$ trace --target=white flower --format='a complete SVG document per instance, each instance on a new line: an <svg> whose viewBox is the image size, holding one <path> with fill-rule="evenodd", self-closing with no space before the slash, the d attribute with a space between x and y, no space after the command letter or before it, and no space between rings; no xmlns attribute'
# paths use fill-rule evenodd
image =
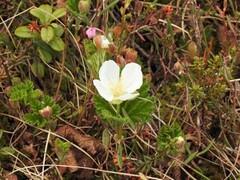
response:
<svg viewBox="0 0 240 180"><path fill-rule="evenodd" d="M136 90L137 90L142 86L143 80L143 75L141 70L141 66L135 63L130 63L125 66L121 72L121 76L120 73L120 67L112 60L108 60L110 61L105 61L102 65L99 72L99 76L100 80L93 80L93 84L97 89L100 95L106 100L113 104L119 104L123 101L132 99L136 98L139 94Z"/></svg>

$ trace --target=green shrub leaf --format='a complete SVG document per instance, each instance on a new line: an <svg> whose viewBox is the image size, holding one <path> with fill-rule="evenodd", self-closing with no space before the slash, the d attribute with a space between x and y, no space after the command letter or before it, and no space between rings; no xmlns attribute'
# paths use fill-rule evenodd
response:
<svg viewBox="0 0 240 180"><path fill-rule="evenodd" d="M52 48L57 51L63 51L65 46L64 42L63 41L60 37L56 37L56 36L48 43L51 47Z"/></svg>
<svg viewBox="0 0 240 180"><path fill-rule="evenodd" d="M42 40L46 42L47 43L51 41L52 39L53 41L54 35L54 30L52 26L48 26L46 27L42 27L41 30L41 36Z"/></svg>
<svg viewBox="0 0 240 180"><path fill-rule="evenodd" d="M60 8L54 11L50 20L50 22L57 19L62 17L66 15L66 8Z"/></svg>
<svg viewBox="0 0 240 180"><path fill-rule="evenodd" d="M47 51L41 48L38 48L37 50L41 59L47 63L51 63L52 61L52 55Z"/></svg>
<svg viewBox="0 0 240 180"><path fill-rule="evenodd" d="M60 37L61 37L64 32L64 30L62 26L56 23L51 23L51 25L54 29L54 35Z"/></svg>
<svg viewBox="0 0 240 180"><path fill-rule="evenodd" d="M15 28L14 34L19 37L26 38L35 38L39 37L39 32L35 30L34 29L32 33L29 28L26 26L22 26L18 27L16 30Z"/></svg>
<svg viewBox="0 0 240 180"><path fill-rule="evenodd" d="M44 66L41 62L37 61L35 61L31 66L32 71L35 76L41 78L44 76Z"/></svg>

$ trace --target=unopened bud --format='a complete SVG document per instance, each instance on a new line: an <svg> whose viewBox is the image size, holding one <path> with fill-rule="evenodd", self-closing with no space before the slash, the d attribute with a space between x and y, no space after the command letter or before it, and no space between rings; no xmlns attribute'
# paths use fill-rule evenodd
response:
<svg viewBox="0 0 240 180"><path fill-rule="evenodd" d="M40 115L45 118L47 118L47 119L51 117L52 113L52 108L48 106L46 107L41 110L39 110Z"/></svg>
<svg viewBox="0 0 240 180"><path fill-rule="evenodd" d="M118 53L118 49L116 45L114 43L110 43L112 44L109 44L108 52L112 54L116 54L115 55Z"/></svg>
<svg viewBox="0 0 240 180"><path fill-rule="evenodd" d="M195 42L193 41L191 41L188 45L187 49L188 49L189 56L192 58L195 56L197 56L197 46Z"/></svg>
<svg viewBox="0 0 240 180"><path fill-rule="evenodd" d="M128 48L126 52L126 54L125 58L127 62L136 62L137 56L138 52L137 54L137 51L133 50L135 49Z"/></svg>
<svg viewBox="0 0 240 180"><path fill-rule="evenodd" d="M121 26L115 26L113 29L113 33L115 38L120 38L122 33L122 31L123 31Z"/></svg>
<svg viewBox="0 0 240 180"><path fill-rule="evenodd" d="M180 149L181 146L182 148L184 144L184 138L182 136L178 136L177 138L176 136L176 143Z"/></svg>
<svg viewBox="0 0 240 180"><path fill-rule="evenodd" d="M87 35L89 39L93 38L96 34L96 28L94 27L90 27L86 32Z"/></svg>
<svg viewBox="0 0 240 180"><path fill-rule="evenodd" d="M174 64L173 70L174 69L175 72L179 75L183 75L184 73L184 68L182 64L178 61Z"/></svg>
<svg viewBox="0 0 240 180"><path fill-rule="evenodd" d="M110 47L109 46L110 43L106 37L102 35L96 35L93 39L93 41L94 45L98 48L106 49Z"/></svg>
<svg viewBox="0 0 240 180"><path fill-rule="evenodd" d="M88 13L90 9L90 4L91 4L90 0L80 0L78 4L78 8L81 13L84 12L84 13Z"/></svg>
<svg viewBox="0 0 240 180"><path fill-rule="evenodd" d="M120 66L121 67L125 66L126 65L126 61L123 56L119 55L117 55L116 61Z"/></svg>

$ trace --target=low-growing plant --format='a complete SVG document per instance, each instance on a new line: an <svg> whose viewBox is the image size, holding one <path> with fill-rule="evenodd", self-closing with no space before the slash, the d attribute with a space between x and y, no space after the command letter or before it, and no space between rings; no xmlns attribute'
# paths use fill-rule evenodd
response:
<svg viewBox="0 0 240 180"><path fill-rule="evenodd" d="M48 96L44 96L40 90L38 89L34 89L34 84L30 80L26 80L22 83L18 83L12 86L9 93L10 101L14 101L20 103L20 106L24 107L28 107L30 110L26 113L24 114L23 119L29 123L29 124L39 126L37 127L42 127L46 126L49 128L54 129L56 125L56 118L60 111L60 106L56 104L52 98Z"/></svg>
<svg viewBox="0 0 240 180"><path fill-rule="evenodd" d="M52 62L53 57L57 56L59 52L63 51L65 47L65 43L61 37L64 33L64 29L62 25L57 20L62 17L66 15L66 8L59 8L55 10L49 5L45 4L34 8L30 10L30 14L31 14L39 20L33 20L26 26L21 26L15 29L15 35L19 37L32 39L33 43L36 47L40 58L48 63ZM32 65L32 70L35 75L39 77L44 77L44 67L40 62L36 61Z"/></svg>

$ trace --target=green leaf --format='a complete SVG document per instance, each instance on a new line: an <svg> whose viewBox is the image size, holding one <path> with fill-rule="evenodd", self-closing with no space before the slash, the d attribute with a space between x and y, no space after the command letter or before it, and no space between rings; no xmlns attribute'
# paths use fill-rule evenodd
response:
<svg viewBox="0 0 240 180"><path fill-rule="evenodd" d="M164 154L164 155L169 154L174 155L176 154L178 149L177 148L176 142L178 137L184 137L184 134L181 129L180 125L179 125L176 123L172 125L166 125L162 127L161 128L158 135L157 142L158 147L158 151Z"/></svg>
<svg viewBox="0 0 240 180"><path fill-rule="evenodd" d="M104 61L105 61L106 57L106 51L104 50L97 50L96 52L87 59L87 64L89 69L95 78L99 77L98 76L98 73L101 66Z"/></svg>
<svg viewBox="0 0 240 180"><path fill-rule="evenodd" d="M51 6L46 4L47 5L41 5L39 8L41 9L45 16L45 23L47 24L51 22L50 20L52 15L52 7Z"/></svg>
<svg viewBox="0 0 240 180"><path fill-rule="evenodd" d="M3 134L3 130L1 128L0 130L0 139L1 139Z"/></svg>
<svg viewBox="0 0 240 180"><path fill-rule="evenodd" d="M97 50L97 49L92 40L88 39L84 39L83 41L85 54L86 54L87 59L91 57Z"/></svg>
<svg viewBox="0 0 240 180"><path fill-rule="evenodd" d="M32 125L37 125L39 127L44 127L47 122L47 120L38 113L39 114L35 113L28 113L24 115L23 119L27 122Z"/></svg>
<svg viewBox="0 0 240 180"><path fill-rule="evenodd" d="M67 0L67 2L68 8L72 10L73 11L79 12L78 8L78 4L79 0Z"/></svg>
<svg viewBox="0 0 240 180"><path fill-rule="evenodd" d="M48 26L46 27L42 27L41 30L41 36L42 40L46 42L47 43L51 41L52 39L53 41L54 35L54 30L52 26Z"/></svg>
<svg viewBox="0 0 240 180"><path fill-rule="evenodd" d="M38 114L40 110L48 106L52 108L52 118L53 118L58 115L59 115L60 111L60 108L51 97L47 96L44 97L44 98L40 100L36 99L34 99L32 100L30 105L31 109L33 112L34 113Z"/></svg>
<svg viewBox="0 0 240 180"><path fill-rule="evenodd" d="M11 52L12 51L14 50L14 46L13 43L10 38L7 32L5 31L6 32L1 32L0 37L0 49L4 47L5 46L7 46Z"/></svg>
<svg viewBox="0 0 240 180"><path fill-rule="evenodd" d="M66 158L66 156L71 146L71 143L69 142L65 142L58 138L57 137L55 141L54 144L55 142L55 146L57 149L56 153L57 155L57 156L61 162L64 162Z"/></svg>
<svg viewBox="0 0 240 180"><path fill-rule="evenodd" d="M32 33L29 28L27 27L29 26L21 26L19 27L16 29L15 28L14 34L19 37L26 38L35 38L39 37L39 32L35 30L34 29Z"/></svg>
<svg viewBox="0 0 240 180"><path fill-rule="evenodd" d="M45 18L45 12L39 8L35 8L31 10L30 9L30 14L31 14L36 17L39 18L40 22L40 23L44 25L45 24L47 24L47 22Z"/></svg>
<svg viewBox="0 0 240 180"><path fill-rule="evenodd" d="M34 86L31 80L25 80L24 83L19 83L14 84L10 90L9 95L11 100L16 101L18 101L23 100L25 104L27 104L33 99L40 97L41 93L40 90L34 90Z"/></svg>
<svg viewBox="0 0 240 180"><path fill-rule="evenodd" d="M153 97L144 98L142 99L138 97L136 99L124 102L124 103L123 107L124 111L131 120L132 122L137 123L140 121L144 123L151 121L153 119L150 117L155 107L155 98Z"/></svg>
<svg viewBox="0 0 240 180"><path fill-rule="evenodd" d="M48 43L51 47L53 49L57 51L63 51L65 46L65 44L61 38L60 37L56 37L56 36L52 39L54 40L52 40Z"/></svg>
<svg viewBox="0 0 240 180"><path fill-rule="evenodd" d="M42 78L44 75L44 66L41 62L37 61L35 61L32 65L31 63L31 67L33 74L37 77Z"/></svg>
<svg viewBox="0 0 240 180"><path fill-rule="evenodd" d="M5 155L3 156L14 154L15 151L13 151L15 150L10 147L2 147L0 150L0 155Z"/></svg>
<svg viewBox="0 0 240 180"><path fill-rule="evenodd" d="M52 56L49 52L44 50L45 49L39 48L37 50L41 59L47 63L51 63L52 61Z"/></svg>
<svg viewBox="0 0 240 180"><path fill-rule="evenodd" d="M54 20L62 17L66 15L66 8L60 8L56 10L55 10L52 15L50 21L50 22Z"/></svg>
<svg viewBox="0 0 240 180"><path fill-rule="evenodd" d="M51 25L54 29L54 32L55 36L61 37L64 32L64 30L62 26L56 23L51 23Z"/></svg>
<svg viewBox="0 0 240 180"><path fill-rule="evenodd" d="M52 7L49 5L42 5L38 8L35 8L31 10L30 11L31 14L36 17L39 18L42 25L47 25L50 21L50 20L52 13Z"/></svg>
<svg viewBox="0 0 240 180"><path fill-rule="evenodd" d="M111 135L109 131L107 130L109 129L104 129L102 133L102 143L105 148L108 149L111 139Z"/></svg>
<svg viewBox="0 0 240 180"><path fill-rule="evenodd" d="M99 95L95 94L94 97L94 105L98 114L101 118L104 121L108 123L114 121L124 123L130 122L130 119L127 117L117 117L116 114L115 110L112 108L114 108L109 102L104 99Z"/></svg>
<svg viewBox="0 0 240 180"><path fill-rule="evenodd" d="M122 108L124 109L124 113L130 118L132 122L137 123L140 121L144 123L148 122L152 120L152 118L150 117L155 107L155 97L151 97L148 95L149 91L149 87L150 87L146 79L144 79L143 86L142 84L141 88L137 91L141 94L135 99L123 102Z"/></svg>
<svg viewBox="0 0 240 180"><path fill-rule="evenodd" d="M118 165L121 169L123 164L122 159L122 153L123 149L121 144L117 144L117 153Z"/></svg>
<svg viewBox="0 0 240 180"><path fill-rule="evenodd" d="M81 22L82 21L87 24L89 24L89 20L87 15L85 15L87 14L83 12L79 12L78 6L79 0L68 0L67 2L68 8L71 14L78 18L81 18Z"/></svg>
<svg viewBox="0 0 240 180"><path fill-rule="evenodd" d="M60 53L54 50L46 43L40 40L41 41L35 41L33 42L34 44L35 45L51 54L53 58L54 57L59 57L60 55Z"/></svg>

